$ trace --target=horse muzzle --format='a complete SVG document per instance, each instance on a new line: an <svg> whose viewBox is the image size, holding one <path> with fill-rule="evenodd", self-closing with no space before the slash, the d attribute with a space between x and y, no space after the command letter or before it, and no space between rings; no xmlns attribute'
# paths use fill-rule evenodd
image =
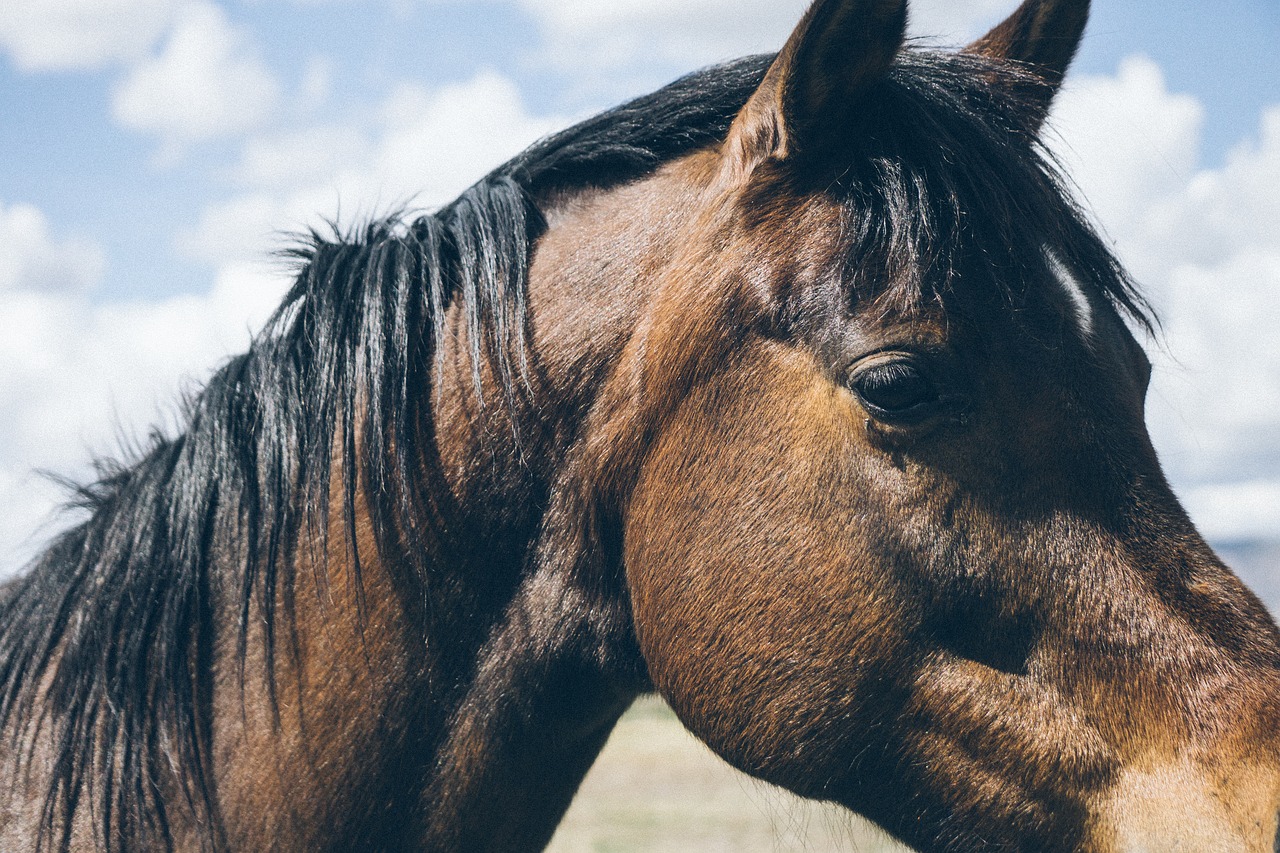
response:
<svg viewBox="0 0 1280 853"><path fill-rule="evenodd" d="M1100 808L1093 848L1102 853L1280 853L1280 774L1275 769L1256 767L1237 768L1232 772L1214 772L1188 763L1127 770L1110 790Z"/></svg>

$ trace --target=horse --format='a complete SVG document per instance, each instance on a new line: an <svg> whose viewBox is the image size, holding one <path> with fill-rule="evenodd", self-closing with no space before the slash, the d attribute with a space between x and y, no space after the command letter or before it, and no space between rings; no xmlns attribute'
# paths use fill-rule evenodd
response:
<svg viewBox="0 0 1280 853"><path fill-rule="evenodd" d="M906 45L907 0L815 0L780 52L709 68L539 142L432 214L392 216L347 233L314 231L295 249L296 281L266 329L186 402L183 428L111 463L73 497L86 514L0 594L0 848L9 851L517 851L543 848L618 717L640 693L659 692L686 727L729 763L755 777L862 814L919 851L1013 851L1262 853L1280 848L1280 632L1263 606L1203 542L1165 481L1142 419L1150 366L1136 337L1156 322L1136 287L1075 201L1040 139L1048 111L1086 27L1088 0L1027 0L985 37L954 53Z"/></svg>

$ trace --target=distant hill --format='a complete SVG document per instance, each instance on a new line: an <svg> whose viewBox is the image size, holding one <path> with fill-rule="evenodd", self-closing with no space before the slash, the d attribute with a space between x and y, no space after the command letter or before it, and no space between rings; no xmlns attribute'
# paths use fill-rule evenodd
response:
<svg viewBox="0 0 1280 853"><path fill-rule="evenodd" d="M1264 540L1219 541L1211 543L1221 558L1262 598L1275 616L1280 617L1280 538Z"/></svg>

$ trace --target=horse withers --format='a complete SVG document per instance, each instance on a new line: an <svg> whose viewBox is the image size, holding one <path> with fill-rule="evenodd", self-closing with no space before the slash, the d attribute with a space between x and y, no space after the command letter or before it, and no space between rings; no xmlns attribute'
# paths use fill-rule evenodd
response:
<svg viewBox="0 0 1280 853"><path fill-rule="evenodd" d="M104 471L77 496L87 511L6 593L0 614L0 848L7 850L536 850L544 846L617 718L638 693L657 690L710 748L747 773L864 814L920 851L1012 851L1266 853L1276 846L1280 778L1280 634L1263 607L1206 547L1165 483L1142 420L1149 365L1130 328L1151 328L1142 297L1068 196L1038 134L1084 29L1088 0L1027 0L1005 23L957 55L904 47L905 0L817 0L780 53L705 70L537 144L431 216L375 223L350 238L315 235L300 249L297 282L270 325L189 404L184 432Z"/></svg>

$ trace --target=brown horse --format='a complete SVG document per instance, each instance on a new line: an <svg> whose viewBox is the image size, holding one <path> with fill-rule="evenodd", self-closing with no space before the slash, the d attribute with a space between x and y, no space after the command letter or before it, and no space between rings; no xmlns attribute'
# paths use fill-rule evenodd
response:
<svg viewBox="0 0 1280 853"><path fill-rule="evenodd" d="M959 55L904 49L905 0L818 0L780 53L703 71L537 145L432 216L380 224L349 240L314 236L301 251L298 282L268 329L189 403L186 428L79 491L88 519L60 537L0 603L0 850L537 850L545 844L618 716L640 692L658 690L690 729L737 768L805 795L847 805L922 851L1272 852L1280 803L1280 633L1264 609L1203 543L1165 483L1142 421L1149 365L1127 324L1148 324L1140 296L1065 193L1037 135L1084 27L1088 0L1028 0L1010 19Z"/></svg>

